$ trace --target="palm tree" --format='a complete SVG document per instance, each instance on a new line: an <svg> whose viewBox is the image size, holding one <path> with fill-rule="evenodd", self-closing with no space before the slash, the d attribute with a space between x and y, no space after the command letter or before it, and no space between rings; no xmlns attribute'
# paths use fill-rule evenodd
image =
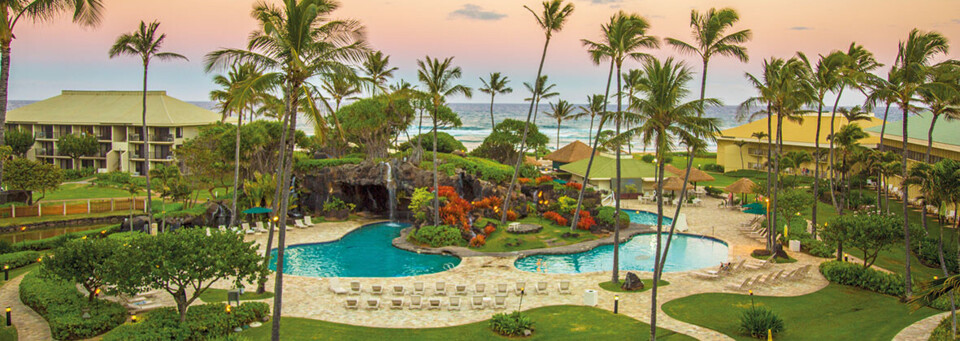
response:
<svg viewBox="0 0 960 341"><path fill-rule="evenodd" d="M361 65L362 71L366 76L363 80L367 82L371 87L371 93L375 95L386 92L386 83L388 79L393 77L393 73L399 68L389 66L389 62L390 56L384 55L382 51L373 51L367 53Z"/></svg>
<svg viewBox="0 0 960 341"><path fill-rule="evenodd" d="M909 34L907 40L899 43L897 57L891 78L898 80L896 84L896 102L903 112L902 131L901 179L906 179L908 175L908 121L910 113L918 110L912 104L920 89L927 87L926 80L930 70L930 62L936 55L948 53L949 46L946 38L937 32L924 32L914 29ZM910 244L908 190L910 185L903 182L903 194L904 240L905 250L909 250ZM905 297L912 297L911 268L910 253L905 251Z"/></svg>
<svg viewBox="0 0 960 341"><path fill-rule="evenodd" d="M928 78L931 85L920 89L919 94L921 101L928 106L931 116L931 122L928 132L928 140L924 162L931 163L932 141L932 137L937 120L942 116L946 117L949 120L960 119L960 66L949 63L941 63L931 69L931 73Z"/></svg>
<svg viewBox="0 0 960 341"><path fill-rule="evenodd" d="M144 164L143 171L146 181L145 185L147 198L146 211L152 213L151 187L149 143L149 132L147 127L146 118L147 111L146 104L148 72L151 60L167 61L180 59L187 60L184 56L176 53L160 51L166 37L165 34L156 34L160 23L155 21L149 24L141 21L139 29L132 33L123 34L117 39L109 51L110 59L124 55L136 56L141 58L143 69L142 118L142 131ZM148 229L152 227L152 214L148 214Z"/></svg>
<svg viewBox="0 0 960 341"><path fill-rule="evenodd" d="M0 25L0 142L4 141L4 134L6 127L6 116L8 104L8 96L11 59L11 47L13 40L17 38L14 31L21 19L28 19L36 23L45 22L57 17L62 13L72 11L72 21L86 27L98 26L101 20L101 15L103 11L103 0L5 0L0 2L0 15L2 15L2 25ZM2 187L3 171L3 165L0 161L0 187Z"/></svg>
<svg viewBox="0 0 960 341"><path fill-rule="evenodd" d="M741 169L745 168L744 167L744 160L742 155L743 147L743 146L747 144L747 141L743 141L741 140L739 141L734 141L736 142L732 143L738 147L740 161L741 163Z"/></svg>
<svg viewBox="0 0 960 341"><path fill-rule="evenodd" d="M562 0L547 0L542 2L543 9L540 15L527 6L523 6L534 16L545 35L545 41L535 81L540 81L548 47L553 34L560 31L574 10L574 5L570 3L564 4ZM501 216L501 224L505 224L510 205L510 200L513 193L522 163L525 155L524 150L534 108L535 102L531 101L522 136L517 159L511 181L504 198Z"/></svg>
<svg viewBox="0 0 960 341"><path fill-rule="evenodd" d="M527 91L531 93L531 97L523 99L526 101L530 101L534 103L534 111L532 121L535 126L538 120L539 106L539 102L544 99L550 99L559 96L559 93L553 90L557 85L554 83L549 83L548 75L543 75L538 80L535 86L525 82L523 84Z"/></svg>
<svg viewBox="0 0 960 341"><path fill-rule="evenodd" d="M231 69L226 76L218 75L214 77L214 83L222 88L211 92L210 97L214 100L218 101L225 118L228 114L235 113L238 120L236 130L235 153L235 169L233 189L233 199L231 205L231 215L228 227L235 225L237 214L237 206L240 165L240 154L241 130L243 122L243 116L245 111L249 112L253 110L253 105L260 102L262 95L276 84L279 75L275 73L264 74L255 64L247 63L232 65Z"/></svg>
<svg viewBox="0 0 960 341"><path fill-rule="evenodd" d="M484 87L479 88L478 90L491 96L490 109L491 129L495 128L495 122L493 109L495 96L498 94L507 94L512 93L513 89L508 86L509 80L507 76L502 76L500 72L494 72L489 74L487 79L482 78L480 79Z"/></svg>
<svg viewBox="0 0 960 341"><path fill-rule="evenodd" d="M751 137L756 138L758 141L758 145L762 144L762 140L769 137L769 133L762 131L752 132ZM769 163L769 156L770 146L769 141L767 145L768 154L768 158L767 163ZM762 157L758 159L760 159L760 161L762 161ZM767 193L768 195L769 193L769 188Z"/></svg>
<svg viewBox="0 0 960 341"><path fill-rule="evenodd" d="M570 103L566 101L561 99L555 104L551 103L550 106L551 111L547 115L553 119L557 120L557 148L559 151L560 145L560 129L563 122L574 119L573 113L574 107Z"/></svg>
<svg viewBox="0 0 960 341"><path fill-rule="evenodd" d="M820 55L815 67L811 67L810 62L804 54L798 52L798 55L805 63L810 75L810 83L816 92L817 114L817 122L815 136L815 151L820 153L820 138L824 103L824 99L827 92L835 91L840 84L839 71L845 62L847 57L843 52L835 51L826 56ZM811 220L812 234L816 236L816 232L818 225L818 213L820 174L820 163L821 158L817 156L815 164L813 192L814 199L812 206Z"/></svg>
<svg viewBox="0 0 960 341"><path fill-rule="evenodd" d="M803 164L812 162L813 160L811 154L803 151L791 151L784 154L782 163L784 164L784 168L788 168L792 169L795 177L799 175L800 169Z"/></svg>
<svg viewBox="0 0 960 341"><path fill-rule="evenodd" d="M605 108L604 97L603 95L595 94L587 97L587 106L579 106L580 112L572 116L572 120L578 120L589 115L590 119L590 125L588 130L591 140L595 116L603 114ZM588 144L592 144L592 141L588 140Z"/></svg>
<svg viewBox="0 0 960 341"><path fill-rule="evenodd" d="M635 136L640 136L645 144L654 146L657 159L661 161L664 153L670 150L673 143L671 136L677 136L689 145L693 145L695 140L701 140L717 131L716 120L699 117L699 113L706 105L720 105L716 99L695 100L688 102L681 102L689 92L685 84L692 79L690 70L681 62L675 62L671 57L662 63L658 60L651 58L645 61L643 67L643 75L638 84L637 91L646 97L634 99L633 110L639 114L638 125L630 132ZM657 234L655 252L655 265L652 292L651 319L651 340L656 340L656 317L658 306L656 302L661 260L666 257L666 252L661 256L661 237L663 218L663 175L665 163L659 162L657 173Z"/></svg>
<svg viewBox="0 0 960 341"><path fill-rule="evenodd" d="M468 87L454 83L462 74L461 68L452 64L453 57L449 57L443 60L432 58L426 55L425 60L418 60L418 78L429 96L432 107L431 115L433 119L433 162L434 184L434 225L440 225L439 212L439 186L437 148L438 117L441 105L445 103L447 97L460 94L468 98L472 97L472 90Z"/></svg>
<svg viewBox="0 0 960 341"><path fill-rule="evenodd" d="M329 111L332 118L336 129L340 138L340 142L345 145L347 143L345 134L342 128L338 116L334 114L339 111L341 104L344 100L350 100L357 99L362 92L360 86L362 80L349 68L338 68L331 72L327 72L321 75L321 89L329 95L334 101L334 107Z"/></svg>
<svg viewBox="0 0 960 341"><path fill-rule="evenodd" d="M282 73L282 88L285 103L283 116L284 126L278 165L278 190L291 188L292 159L297 117L305 90L304 86L308 78L345 67L343 61L359 61L367 50L362 25L354 20L329 20L328 15L340 6L337 2L330 0L284 0L279 4L261 2L254 5L252 16L258 21L258 29L249 35L248 49L223 49L207 54L206 66L208 70L239 62L251 62L266 70L275 70ZM290 191L282 190L276 201L278 225L279 231L277 241L277 266L273 316L281 316L286 222ZM280 319L273 319L271 340L279 340ZM267 250L271 249L274 225L272 223L268 239Z"/></svg>
<svg viewBox="0 0 960 341"><path fill-rule="evenodd" d="M614 115L615 131L616 136L620 138L623 119L626 114L622 107L622 67L627 58L635 60L651 59L651 55L638 51L643 48L659 48L659 39L645 34L650 25L645 18L637 14L630 14L620 11L611 17L610 22L602 27L602 40L598 42L582 39L582 43L587 49L593 63L598 66L602 61L610 59L611 65L611 70L615 72L617 83L617 107ZM617 143L616 154L616 187L614 191L615 201L614 221L619 222L621 201L621 148ZM619 273L619 240L620 224L616 223L614 230L614 248L612 278L612 283L618 283ZM571 229L575 229L578 223L583 196L586 186L582 187L571 224ZM592 153L585 174L584 181L588 182L594 156ZM610 84L608 80L608 94ZM604 120L600 123L601 129ZM631 133L626 136L635 135Z"/></svg>

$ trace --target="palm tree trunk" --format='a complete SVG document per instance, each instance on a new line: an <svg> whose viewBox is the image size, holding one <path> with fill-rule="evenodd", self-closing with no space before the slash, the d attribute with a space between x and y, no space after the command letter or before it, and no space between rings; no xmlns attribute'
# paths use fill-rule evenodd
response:
<svg viewBox="0 0 960 341"><path fill-rule="evenodd" d="M281 193L282 183L280 183L282 176L283 167L285 158L287 131L289 124L289 116L284 112L279 114L282 116L280 148L278 149L277 168L275 175L277 182L275 186L275 194L273 198L272 208L275 215L279 213L279 205ZM268 236L264 258L265 264L269 264L272 255L270 255L274 238L275 224L268 221ZM267 277L263 277L259 282L257 290L257 294L262 294L266 291L265 286ZM284 102L287 103L290 90L286 88L284 95Z"/></svg>
<svg viewBox="0 0 960 341"><path fill-rule="evenodd" d="M703 58L703 71L701 81L700 96L700 100L703 101L705 97L705 89L706 83L709 58ZM702 117L705 113L702 108L698 113L699 117Z"/></svg>
<svg viewBox="0 0 960 341"><path fill-rule="evenodd" d="M151 177L149 171L150 167L149 140L149 135L146 121L147 109L146 105L148 72L149 62L144 60L144 62L142 104L142 131L144 160L145 160L143 169L146 177L146 183L145 181L147 199L145 208L147 213L148 219L147 231L150 233L152 228L153 220L152 206L151 185Z"/></svg>
<svg viewBox="0 0 960 341"><path fill-rule="evenodd" d="M621 185L622 181L621 174L621 144L616 144L616 189L614 193L615 199L615 210L614 217L615 225L614 232L612 282L617 285L619 276L619 256L620 230L621 198ZM617 113L615 114L616 136L619 138L621 126L622 97L621 73L621 65L618 61L617 66Z"/></svg>
<svg viewBox="0 0 960 341"><path fill-rule="evenodd" d="M557 150L561 149L560 148L560 130L561 120L558 120L557 135L557 139L556 144L557 142Z"/></svg>
<svg viewBox="0 0 960 341"><path fill-rule="evenodd" d="M682 207L685 202L686 187L688 183L694 158L693 155L693 149L688 146L688 159L684 177L681 188L682 188L678 197L677 207L673 216L671 225L665 247L664 248L663 256L658 264L657 262L654 272L656 272L658 278L662 278L662 272L665 266L666 258L668 254L675 231L675 229Z"/></svg>
<svg viewBox="0 0 960 341"><path fill-rule="evenodd" d="M661 240L660 236L662 232L663 212L663 174L665 167L665 163L661 161L663 158L663 136L664 132L660 131L657 137L656 153L658 162L657 171L657 216L655 256L655 264L659 264L661 260ZM650 340L656 340L656 329L657 313L658 307L657 302L658 286L660 277L656 271L654 271L653 281L651 295L651 327L650 331L651 335Z"/></svg>
<svg viewBox="0 0 960 341"><path fill-rule="evenodd" d="M580 213L582 206L582 202L586 189L589 184L590 174L598 145L599 140L602 132L603 124L605 122L607 109L607 101L609 94L614 67L614 63L611 61L603 103L603 110L601 115L601 119L598 125L596 136L592 142L593 146L584 176L583 183L578 196L577 205L572 219L571 220L571 231L575 230L578 223ZM593 120L591 118L591 130ZM619 224L618 220L615 224Z"/></svg>
<svg viewBox="0 0 960 341"><path fill-rule="evenodd" d="M931 164L932 141L932 135L937 121L940 115L934 114L932 118L931 124L928 130L928 141L926 150L925 155L925 163Z"/></svg>
<svg viewBox="0 0 960 341"><path fill-rule="evenodd" d="M491 129L494 129L496 124L495 125L494 113L493 108L494 110L494 104L495 92L496 90L491 89L490 113L491 125Z"/></svg>
<svg viewBox="0 0 960 341"><path fill-rule="evenodd" d="M839 215L842 215L843 207L842 203L838 204L834 182L834 178L836 174L836 170L834 166L834 160L835 162L834 153L835 145L834 141L836 113L838 108L839 101L844 89L842 86L838 93L833 109L831 117L830 128L829 159L830 174L829 183L832 203Z"/></svg>
<svg viewBox="0 0 960 341"><path fill-rule="evenodd" d="M891 103L887 101L882 124L881 129L879 147L878 147L881 152L884 152L884 139L888 116ZM889 196L885 196L885 205L888 214L889 212ZM885 180L882 184L884 185L882 191L885 194L887 190L886 185L887 185ZM884 175L882 173L881 176L886 180ZM878 206L881 204L878 200ZM879 187L877 191L881 191Z"/></svg>
<svg viewBox="0 0 960 341"><path fill-rule="evenodd" d="M772 140L774 132L772 126L772 119L771 106L768 102L767 109L767 126L768 130L767 139L767 180L766 189L767 201L766 205L767 213L767 221L768 235L770 234L772 226L773 226L772 217L769 210L770 206L769 200L772 193L771 190L773 182L772 174L772 144L773 144ZM772 250L772 246L769 241L770 239L768 236L766 243L766 247L768 250Z"/></svg>
<svg viewBox="0 0 960 341"><path fill-rule="evenodd" d="M522 163L524 156L525 144L529 129L530 120L534 110L535 103L531 100L531 104L528 110L528 114L526 119L526 123L519 148L519 154L515 166L514 173L504 199L501 215L501 224L506 224L507 216L511 197L513 193ZM541 76L548 46L550 41L550 37L549 34L546 38L534 84L534 89L536 92L536 85Z"/></svg>
<svg viewBox="0 0 960 341"><path fill-rule="evenodd" d="M4 41L0 47L0 144L5 144L5 127L8 101L9 78L10 74L11 52L10 41ZM3 171L3 162L0 162L0 191L2 191Z"/></svg>
<svg viewBox="0 0 960 341"><path fill-rule="evenodd" d="M231 212L231 217L229 222L229 226L234 226L238 214L237 211L238 188L240 168L240 137L241 135L240 130L242 126L243 113L242 108L238 114L238 123L236 131L235 162L235 171L233 191L233 196Z"/></svg>
<svg viewBox="0 0 960 341"><path fill-rule="evenodd" d="M783 113L778 111L777 119L776 142L777 151L775 155L774 164L774 177L772 197L770 213L772 223L771 227L768 231L768 239L771 250L775 250L775 246L777 242L776 237L778 229L777 211L778 197L780 186L780 162L782 151L782 131Z"/></svg>
<svg viewBox="0 0 960 341"><path fill-rule="evenodd" d="M286 152L290 154L284 161L282 194L280 200L280 216L278 230L278 246L275 287L274 290L275 295L274 300L271 341L280 341L280 325L282 310L283 279L286 219L289 207L290 187L291 182L293 158L292 155L294 147L296 134L296 126L299 97L298 91L300 91L301 84L294 83L291 88L293 93L289 96L288 101L287 115L289 116L288 136L287 137L290 141L285 144Z"/></svg>
<svg viewBox="0 0 960 341"><path fill-rule="evenodd" d="M905 297L908 298L912 296L911 260L909 217L909 207L908 205L909 185L906 180L908 176L908 132L909 100L903 102L902 137L901 185L903 190L902 205L904 222L903 226L904 230L905 262L905 272L904 276L905 284Z"/></svg>
<svg viewBox="0 0 960 341"><path fill-rule="evenodd" d="M820 172L820 137L822 118L822 108L823 110L822 95L818 100L818 111L815 138L815 149L813 157L815 169L813 191L813 200L811 220L812 234L815 238L817 234L818 220L818 206L820 201L819 196Z"/></svg>
<svg viewBox="0 0 960 341"><path fill-rule="evenodd" d="M439 108L439 102L435 100L434 103L433 126L433 159L434 201L434 225L440 226L439 211L439 191L438 166L439 160L437 156L437 130L438 126L437 119Z"/></svg>

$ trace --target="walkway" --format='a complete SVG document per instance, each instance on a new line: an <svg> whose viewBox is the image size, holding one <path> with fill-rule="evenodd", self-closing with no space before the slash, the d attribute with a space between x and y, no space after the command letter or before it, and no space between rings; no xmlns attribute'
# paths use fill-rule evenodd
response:
<svg viewBox="0 0 960 341"><path fill-rule="evenodd" d="M944 318L949 316L950 312L939 313L919 321L905 328L896 335L892 340L896 341L928 340L932 332Z"/></svg>
<svg viewBox="0 0 960 341"><path fill-rule="evenodd" d="M4 307L10 307L12 310L12 318L14 326L17 328L18 335L20 340L52 340L52 335L49 326L44 318L28 307L21 302L19 296L19 285L25 275L21 275L5 283L0 289L0 303Z"/></svg>

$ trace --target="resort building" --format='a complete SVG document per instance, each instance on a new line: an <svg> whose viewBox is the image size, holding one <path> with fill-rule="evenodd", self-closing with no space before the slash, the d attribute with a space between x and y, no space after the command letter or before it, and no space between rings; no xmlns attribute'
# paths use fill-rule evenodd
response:
<svg viewBox="0 0 960 341"><path fill-rule="evenodd" d="M717 139L717 164L724 166L726 172L744 169L750 169L759 170L764 169L767 161L767 138L758 139L754 134L760 132L767 133L767 118L762 118L743 125L724 130L719 133ZM783 149L784 154L794 151L800 151L808 153L812 156L816 149L817 113L804 115L801 123L784 119L782 127ZM829 147L829 141L831 113L824 113L820 121L820 149L826 151ZM870 120L853 122L865 130L881 125L882 120L871 117ZM879 138L872 136L859 141L864 147L873 148L879 143ZM812 175L814 170L813 161L801 165L798 172ZM834 124L835 132L848 123L842 115L838 115ZM827 158L821 158L818 163L822 170L828 166ZM777 117L773 116L773 129L776 134L776 123Z"/></svg>
<svg viewBox="0 0 960 341"><path fill-rule="evenodd" d="M940 117L937 121L932 134L932 141L930 163L936 163L943 159L949 159L960 161L960 120L956 120ZM910 116L908 123L907 148L908 167L915 163L924 161L928 145L929 131L932 119L932 113L924 112L917 115ZM902 121L888 121L885 126L880 125L864 130L878 139L883 134L882 150L889 151L902 155L903 143ZM921 195L917 185L910 187L909 198L915 198ZM888 181L892 187L900 188L900 177L893 176Z"/></svg>
<svg viewBox="0 0 960 341"><path fill-rule="evenodd" d="M143 149L145 143L142 128L142 91L72 91L64 90L60 95L7 112L6 131L21 129L32 133L36 140L34 147L27 152L27 158L57 165L64 169L79 167L91 167L100 172L119 171L141 174L146 160ZM187 139L198 136L199 128L219 121L222 115L168 96L165 91L147 91L147 130L151 167L161 164L170 164L174 162L173 151ZM97 136L100 146L98 153L80 158L80 165L74 165L71 158L58 152L56 142L60 137L69 134L87 134Z"/></svg>
<svg viewBox="0 0 960 341"><path fill-rule="evenodd" d="M626 192L625 186L635 185L639 192L654 190L655 176L656 170L654 164L635 159L626 154L621 160L621 177L623 181L621 190ZM594 186L599 190L610 190L616 187L616 159L603 155L595 156L590 175L589 184ZM560 166L560 170L573 174L570 181L584 183L584 177L590 157L571 163Z"/></svg>
<svg viewBox="0 0 960 341"><path fill-rule="evenodd" d="M593 148L578 140L577 140L545 156L544 159L552 161L552 168L557 171L561 166L588 158L590 157Z"/></svg>

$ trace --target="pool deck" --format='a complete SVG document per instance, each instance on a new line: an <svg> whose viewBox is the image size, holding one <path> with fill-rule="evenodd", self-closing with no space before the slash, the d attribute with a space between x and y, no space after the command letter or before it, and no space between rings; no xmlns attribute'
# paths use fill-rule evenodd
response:
<svg viewBox="0 0 960 341"><path fill-rule="evenodd" d="M610 271L580 274L554 274L534 273L518 270L512 265L519 255L486 255L464 257L462 262L452 270L413 277L379 278L335 278L343 288L348 288L351 281L359 281L363 287L362 302L368 298L379 297L382 301L380 310L349 310L344 308L345 295L336 295L329 290L330 279L285 275L283 316L308 318L362 326L393 328L421 328L450 326L485 320L498 311L491 308L473 310L470 305L475 282L487 284L485 296L492 297L497 283L508 284L510 294L507 300L508 311L515 310L520 299L513 292L516 281L526 282L527 293L523 299L523 309L554 305L582 305L584 289L598 290L598 308L612 310L614 293L600 289L598 283L611 280ZM805 279L752 288L755 294L770 296L795 296L815 292L829 284L814 267L826 260L799 253L789 253L799 262L788 264L776 264L767 269L742 271L719 279L707 280L694 275L695 271L664 273L664 279L670 281L670 285L659 289L658 306L671 300L696 294L713 292L742 293L729 287L743 282L746 278L781 270L790 271L805 265L815 265ZM750 220L755 216L717 207L719 199L706 198L702 207L683 207L690 233L714 237L729 244L729 260L751 259L750 252L763 246L760 242L742 235L738 229L741 223ZM323 223L307 229L296 229L286 232L287 245L333 241L366 224L378 222L372 219L355 221ZM412 288L414 282L424 282L427 289L424 299L439 297L443 303L442 310L390 310L386 304L395 296L389 293L390 286L399 284ZM673 319L658 309L658 326L686 334L701 340L727 340L731 338L717 332ZM640 293L620 294L620 312L644 322L650 321L651 291ZM439 280L446 283L448 295L452 295L456 284L469 285L469 295L463 296L460 311L447 310L448 296L435 296L432 289ZM655 206L629 200L622 202L623 208L655 211ZM572 295L559 295L557 288L559 281L570 281ZM538 281L548 282L548 295L537 295L533 288ZM367 291L372 284L384 285L385 293L381 296L374 296ZM247 241L256 241L263 252L266 234L247 236ZM221 288L230 288L230 281L222 281L213 286ZM665 207L666 216L672 216L675 207ZM643 278L651 278L650 272L637 272ZM272 290L272 276L267 285ZM248 285L246 290L253 290L256 286Z"/></svg>

